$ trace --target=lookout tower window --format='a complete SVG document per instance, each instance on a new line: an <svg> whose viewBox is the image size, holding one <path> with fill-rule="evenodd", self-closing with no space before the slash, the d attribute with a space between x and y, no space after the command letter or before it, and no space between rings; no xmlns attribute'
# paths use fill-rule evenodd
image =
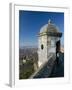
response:
<svg viewBox="0 0 72 90"><path fill-rule="evenodd" d="M41 47L42 51L44 47L42 43Z"/></svg>

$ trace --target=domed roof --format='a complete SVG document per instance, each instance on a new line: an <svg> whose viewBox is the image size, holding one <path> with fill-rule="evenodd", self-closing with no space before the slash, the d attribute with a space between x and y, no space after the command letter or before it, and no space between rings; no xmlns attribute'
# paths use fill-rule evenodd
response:
<svg viewBox="0 0 72 90"><path fill-rule="evenodd" d="M56 25L52 24L50 20L49 19L48 24L45 24L45 25L41 27L40 32L41 33L54 32L59 32L58 27Z"/></svg>

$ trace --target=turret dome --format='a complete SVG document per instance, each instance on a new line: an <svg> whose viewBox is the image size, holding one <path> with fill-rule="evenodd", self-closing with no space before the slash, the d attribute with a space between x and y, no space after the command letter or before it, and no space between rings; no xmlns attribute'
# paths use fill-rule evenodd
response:
<svg viewBox="0 0 72 90"><path fill-rule="evenodd" d="M44 33L53 32L59 32L59 30L57 26L50 21L52 20L49 20L47 25L46 23L45 25L41 27L40 32L40 33Z"/></svg>

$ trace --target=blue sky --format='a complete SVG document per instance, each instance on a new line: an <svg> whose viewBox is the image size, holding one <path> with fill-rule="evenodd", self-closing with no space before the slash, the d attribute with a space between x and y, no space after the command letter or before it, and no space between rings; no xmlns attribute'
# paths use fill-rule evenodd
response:
<svg viewBox="0 0 72 90"><path fill-rule="evenodd" d="M64 32L64 13L59 12L61 13L57 12L47 12L33 11L26 11L20 10L19 13L19 39L20 47L23 46L37 46L38 44L38 39L37 35L39 32L41 27L45 24L47 24L49 19L60 28L59 29L63 34ZM64 35L62 35L61 42L63 46L64 40Z"/></svg>

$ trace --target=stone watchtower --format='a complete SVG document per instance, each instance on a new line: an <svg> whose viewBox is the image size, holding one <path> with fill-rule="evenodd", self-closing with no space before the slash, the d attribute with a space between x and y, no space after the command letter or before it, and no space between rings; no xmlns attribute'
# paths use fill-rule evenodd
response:
<svg viewBox="0 0 72 90"><path fill-rule="evenodd" d="M45 62L49 60L48 59L51 54L55 54L56 56L57 45L56 47L58 41L60 45L60 38L62 35L61 31L60 33L58 27L54 25L51 21L50 19L48 22L48 23L41 27L40 32L38 35L38 57L39 61L38 62L39 66ZM60 49L59 47L58 49Z"/></svg>

